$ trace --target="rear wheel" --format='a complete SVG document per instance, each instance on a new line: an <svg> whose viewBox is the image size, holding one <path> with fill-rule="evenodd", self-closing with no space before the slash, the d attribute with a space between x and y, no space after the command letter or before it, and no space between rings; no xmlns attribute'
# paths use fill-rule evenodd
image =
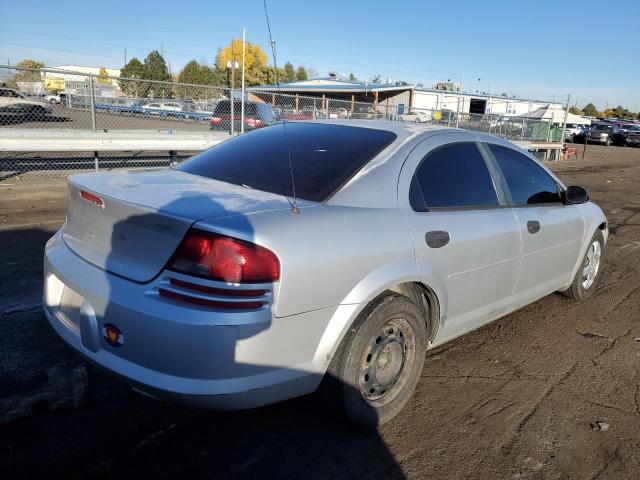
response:
<svg viewBox="0 0 640 480"><path fill-rule="evenodd" d="M406 297L394 293L379 298L363 311L344 339L330 366L321 388L324 399L336 413L357 424L372 427L388 422L400 412L412 395L420 377L428 340L426 322L420 309Z"/></svg>
<svg viewBox="0 0 640 480"><path fill-rule="evenodd" d="M592 238L581 264L570 287L562 293L571 298L581 300L591 297L594 293L600 276L602 260L602 255L604 248L604 238L601 232L597 231Z"/></svg>

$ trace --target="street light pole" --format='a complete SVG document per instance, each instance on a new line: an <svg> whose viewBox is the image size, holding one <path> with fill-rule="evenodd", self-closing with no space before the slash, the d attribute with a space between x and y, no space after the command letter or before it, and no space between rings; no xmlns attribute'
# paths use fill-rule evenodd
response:
<svg viewBox="0 0 640 480"><path fill-rule="evenodd" d="M246 39L246 30L247 29L243 28L242 53L242 67L241 90L241 133L244 133L244 127L245 105L245 61Z"/></svg>
<svg viewBox="0 0 640 480"><path fill-rule="evenodd" d="M230 101L231 123L231 135L233 136L235 132L235 125L234 98L233 91L234 87L235 73L235 61L234 44L234 40L232 37L231 44L231 74L230 97Z"/></svg>

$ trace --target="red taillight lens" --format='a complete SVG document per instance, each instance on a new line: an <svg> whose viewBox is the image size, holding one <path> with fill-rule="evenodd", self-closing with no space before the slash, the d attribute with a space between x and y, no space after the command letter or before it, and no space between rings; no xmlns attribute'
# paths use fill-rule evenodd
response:
<svg viewBox="0 0 640 480"><path fill-rule="evenodd" d="M81 189L80 194L83 199L84 199L101 207L105 207L104 206L103 200L99 197L91 193Z"/></svg>
<svg viewBox="0 0 640 480"><path fill-rule="evenodd" d="M218 117L214 117L211 119L211 123L213 124L217 124L221 122L222 120L222 118Z"/></svg>
<svg viewBox="0 0 640 480"><path fill-rule="evenodd" d="M257 283L277 281L280 277L280 266L279 261L275 254L266 248L242 240L210 233L191 230L184 239L169 263L169 268L179 272L224 281L230 283Z"/></svg>
<svg viewBox="0 0 640 480"><path fill-rule="evenodd" d="M246 122L249 126L258 127L261 125L262 125L262 121L259 119L258 119L250 118L250 117L245 119L245 124Z"/></svg>

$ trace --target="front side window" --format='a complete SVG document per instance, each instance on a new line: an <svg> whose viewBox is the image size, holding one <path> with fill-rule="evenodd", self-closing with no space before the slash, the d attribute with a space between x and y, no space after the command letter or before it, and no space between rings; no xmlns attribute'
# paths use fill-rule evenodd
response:
<svg viewBox="0 0 640 480"><path fill-rule="evenodd" d="M499 203L492 179L483 157L475 144L470 142L452 144L441 147L430 153L424 158L416 170L411 186L410 197L411 206L417 211L425 211L431 208L478 207L497 206Z"/></svg>
<svg viewBox="0 0 640 480"><path fill-rule="evenodd" d="M503 174L511 196L512 204L520 206L524 205L557 203L561 200L557 185L554 179L533 160L525 155L507 147L493 144L488 145Z"/></svg>

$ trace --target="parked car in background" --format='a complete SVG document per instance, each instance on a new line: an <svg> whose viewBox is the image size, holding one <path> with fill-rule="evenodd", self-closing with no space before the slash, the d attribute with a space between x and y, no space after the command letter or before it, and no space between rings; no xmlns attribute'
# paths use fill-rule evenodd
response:
<svg viewBox="0 0 640 480"><path fill-rule="evenodd" d="M575 133L572 135L572 139L570 141L573 143L585 143L586 139L586 137L591 127L590 126L582 125L584 126L580 126L579 130Z"/></svg>
<svg viewBox="0 0 640 480"><path fill-rule="evenodd" d="M309 109L301 110L296 110L293 108L275 108L276 113L279 119L286 120L311 120L315 118L313 110L307 110Z"/></svg>
<svg viewBox="0 0 640 480"><path fill-rule="evenodd" d="M582 133L584 128L588 128L587 126L583 125L568 125L566 126L565 135L565 141L567 141L571 143L575 143L574 139L576 135L580 135Z"/></svg>
<svg viewBox="0 0 640 480"><path fill-rule="evenodd" d="M36 120L38 115L50 114L53 111L50 103L46 101L32 99L15 90L1 87L0 90L0 112L3 113L24 114L34 116L34 120Z"/></svg>
<svg viewBox="0 0 640 480"><path fill-rule="evenodd" d="M423 123L427 123L431 121L431 114L425 111L419 110L414 110L410 112L398 115L398 120L408 122Z"/></svg>
<svg viewBox="0 0 640 480"><path fill-rule="evenodd" d="M44 100L50 103L51 104L60 104L61 102L61 96L58 94L47 94L49 95L45 95Z"/></svg>
<svg viewBox="0 0 640 480"><path fill-rule="evenodd" d="M621 146L640 146L640 125L626 125L625 128L620 128L615 131L613 135L612 142L614 145Z"/></svg>
<svg viewBox="0 0 640 480"><path fill-rule="evenodd" d="M613 134L617 131L617 127L609 123L597 123L590 129L586 136L586 141L590 143L597 143L609 146L613 143Z"/></svg>
<svg viewBox="0 0 640 480"><path fill-rule="evenodd" d="M144 112L153 115L159 115L166 114L166 112L181 112L184 110L184 106L180 103L176 102L155 102L142 105L141 109Z"/></svg>
<svg viewBox="0 0 640 480"><path fill-rule="evenodd" d="M350 116L351 119L372 119L377 117L376 113L373 107L369 105L360 104L356 104L353 111Z"/></svg>
<svg viewBox="0 0 640 480"><path fill-rule="evenodd" d="M356 423L373 427L391 420L407 404L421 376L425 352L559 290L575 300L591 297L595 292L608 233L607 220L582 187L566 186L548 169L514 143L484 133L395 122L317 120L274 125L224 141L172 168L149 171L116 171L69 176L69 206L66 223L45 246L43 310L54 329L71 347L149 396L205 407L228 409L250 408L310 393L318 389L331 408Z"/></svg>
<svg viewBox="0 0 640 480"><path fill-rule="evenodd" d="M251 130L270 125L279 121L279 117L275 109L271 105L264 103L249 101L244 101L244 126L245 130ZM231 113L231 104L230 100L220 100L217 105L210 122L210 130L219 130L230 131L232 118ZM234 109L233 113L234 131L240 132L242 102L239 100L235 100L233 105Z"/></svg>

